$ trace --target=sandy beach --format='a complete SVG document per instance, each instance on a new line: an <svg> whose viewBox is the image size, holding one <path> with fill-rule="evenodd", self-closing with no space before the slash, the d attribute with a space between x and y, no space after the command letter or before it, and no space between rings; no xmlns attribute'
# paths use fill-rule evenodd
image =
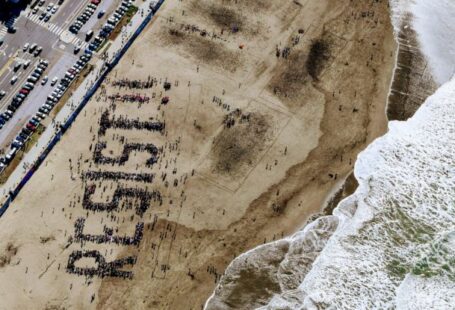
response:
<svg viewBox="0 0 455 310"><path fill-rule="evenodd" d="M154 22L145 30L32 179L0 220L0 247L4 253L0 260L0 291L3 308L11 309L200 309L212 292L228 264L238 255L256 246L293 233L311 216L323 210L333 191L350 173L358 153L387 129L386 106L397 50L390 21L387 1L242 1L166 1ZM123 98L139 94L144 102Z"/></svg>

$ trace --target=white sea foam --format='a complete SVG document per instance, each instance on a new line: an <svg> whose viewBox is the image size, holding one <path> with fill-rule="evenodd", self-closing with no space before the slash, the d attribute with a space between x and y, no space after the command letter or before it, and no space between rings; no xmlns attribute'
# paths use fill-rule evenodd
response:
<svg viewBox="0 0 455 310"><path fill-rule="evenodd" d="M377 140L360 155L355 168L355 173L360 185L354 196L340 204L341 209L354 202L359 206L353 217L343 219L298 290L305 296L304 304L310 307L325 304L338 308L353 309L392 308L398 305L402 308L411 308L417 306L418 298L404 299L407 294L396 294L401 284L414 288L413 292L418 295L423 304L455 305L455 285L431 285L431 283L448 283L454 280L455 273L450 264L455 255L450 241L445 240L446 246L441 246L442 239L455 230L455 142L455 80L452 80L437 91L419 110L414 117L406 122L391 122L389 133ZM441 286L445 287L446 302L430 299L441 295L437 291ZM429 280L423 280L412 274L425 275ZM445 248L446 256L438 252ZM422 286L428 292L422 296ZM419 283L413 283L413 279L418 279Z"/></svg>
<svg viewBox="0 0 455 310"><path fill-rule="evenodd" d="M297 279L304 278L299 286L290 288L281 286L281 292L276 294L262 309L454 309L455 301L455 89L455 80L452 76L455 66L455 42L452 38L455 31L455 0L390 0L392 7L392 19L397 34L403 22L408 22L416 31L423 52L437 81L443 84L437 92L427 100L411 119L405 122L389 122L389 133L375 141L358 157L354 172L360 186L355 193L340 203L333 213L339 224L311 266L293 259L294 266L287 266L287 270L305 269L305 273L297 272ZM299 238L307 238L312 225L306 230L284 240L297 244ZM287 282L293 276L286 272ZM257 251L252 249L244 258ZM281 276L277 271L279 282ZM408 19L410 13L414 16Z"/></svg>
<svg viewBox="0 0 455 310"><path fill-rule="evenodd" d="M422 51L427 57L429 63L437 82L441 84L449 80L455 72L455 23L454 19L455 15L455 1L451 0L419 0L412 4L410 8L414 16L413 25L421 43Z"/></svg>

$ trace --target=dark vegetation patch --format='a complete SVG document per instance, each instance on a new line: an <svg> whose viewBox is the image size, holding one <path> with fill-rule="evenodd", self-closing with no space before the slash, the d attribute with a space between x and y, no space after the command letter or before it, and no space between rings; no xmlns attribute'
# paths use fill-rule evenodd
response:
<svg viewBox="0 0 455 310"><path fill-rule="evenodd" d="M10 264L12 258L17 254L18 248L18 247L11 243L8 243L5 249L1 255L0 256L0 268Z"/></svg>
<svg viewBox="0 0 455 310"><path fill-rule="evenodd" d="M303 86L307 83L308 79L308 73L306 67L306 54L302 51L295 51L284 61L284 65L280 66L280 71L272 80L270 85L272 89L274 94L280 97L285 97L294 98L299 96L299 92Z"/></svg>
<svg viewBox="0 0 455 310"><path fill-rule="evenodd" d="M202 63L213 65L223 68L223 69L231 72L235 72L240 64L241 64L240 55L237 51L230 50L221 43L216 41L210 37L201 35L199 32L193 32L190 30L171 28L168 31L163 33L162 38L165 44L173 45L182 47L184 51Z"/></svg>
<svg viewBox="0 0 455 310"><path fill-rule="evenodd" d="M301 98L301 90L308 82L315 81L317 82L322 71L326 67L331 55L330 49L332 40L328 34L323 34L320 38L313 41L310 46L302 49L292 48L286 52L286 56L281 59L282 63L277 68L277 72L272 79L269 85L270 90L277 96L283 99L293 100ZM280 53L285 51L284 48Z"/></svg>
<svg viewBox="0 0 455 310"><path fill-rule="evenodd" d="M320 73L324 67L326 62L330 59L330 53L329 46L328 42L322 39L317 39L312 42L307 60L306 61L306 68L309 74L313 79L317 81Z"/></svg>
<svg viewBox="0 0 455 310"><path fill-rule="evenodd" d="M221 0L221 3L234 6L253 11L254 12L259 12L270 9L274 1L270 0L241 0L243 1L235 0Z"/></svg>
<svg viewBox="0 0 455 310"><path fill-rule="evenodd" d="M227 7L214 5L207 8L209 16L213 23L221 28L229 29L233 32L237 32L241 30L243 26L243 22L244 18L238 13L232 9Z"/></svg>
<svg viewBox="0 0 455 310"><path fill-rule="evenodd" d="M221 29L235 33L243 30L245 26L245 18L240 12L237 5L230 6L225 3L217 4L203 2L198 0L192 3L192 12L199 12L203 18L205 18L211 23Z"/></svg>
<svg viewBox="0 0 455 310"><path fill-rule="evenodd" d="M214 146L212 150L214 160L213 169L216 173L235 176L246 167L252 167L259 154L263 149L269 135L270 124L265 116L257 113L244 114L238 110L227 115L224 123L224 127L218 136L214 139Z"/></svg>

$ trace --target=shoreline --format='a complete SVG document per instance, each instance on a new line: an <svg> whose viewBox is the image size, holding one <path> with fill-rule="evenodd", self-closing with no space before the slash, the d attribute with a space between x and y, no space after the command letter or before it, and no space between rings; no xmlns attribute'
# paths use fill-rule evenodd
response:
<svg viewBox="0 0 455 310"><path fill-rule="evenodd" d="M357 187L350 184L348 191L343 193L341 197L335 197L340 191L343 191L346 186L346 180L350 179L351 184L353 177L355 184L357 181L353 175L353 171L352 170L344 176L345 181L334 185L332 188L327 190L325 195L323 194L320 201L319 207L315 208L313 212L307 212L300 224L296 223L295 219L287 222L287 227L295 227L284 234L288 236L281 239L274 240L250 249L246 252L242 253L238 258L241 259L245 257L249 254L254 253L256 249L262 249L267 248L267 245L273 245L279 243L280 240L288 240L294 235L304 230L309 225L313 224L320 218L332 214L330 213L324 213L333 198L339 202L348 197L354 192ZM391 91L391 87L394 81L395 73L398 57L399 45L395 38L393 33L394 56L390 66L389 73L386 78L388 87L385 88L384 93L384 102L381 108L377 108L376 115L380 114L382 118L386 119L384 123L378 127L373 127L369 132L368 137L369 143L365 143L365 148L375 140L383 135L387 132L388 116L388 108L389 98ZM207 299L204 309L213 309L207 306L210 301L210 299ZM214 297L219 287L217 286L210 297L210 298ZM236 258L229 265L235 264ZM229 286L236 284L230 283ZM377 129L382 127L384 129ZM217 307L221 305L218 303Z"/></svg>
<svg viewBox="0 0 455 310"><path fill-rule="evenodd" d="M407 28L404 21L400 28L399 34L394 31L395 45L395 51L394 64L389 83L387 99L383 110L387 120L387 124L395 119L406 120L413 115L420 106L415 104L415 98L413 93L409 97L409 90L413 83L415 83L411 76L415 71L419 72L420 66L410 72L400 72L399 67L402 66L403 54L409 52L409 47L402 44L399 39ZM332 190L327 196L319 212L309 216L301 228L284 238L270 243L258 246L242 254L229 264L228 268L232 268L231 273L236 274L241 270L246 268L247 263L242 261L249 261L244 258L250 255L254 256L256 252L259 252L268 246L271 248L281 240L290 242L293 236L303 231L323 217L330 217L333 213L333 209L337 207L352 198L354 193L359 185L354 175L354 171L351 171L340 184L335 185ZM397 105L396 98L393 98L394 92L401 90L395 87L403 79L411 80L407 87L403 89L406 94L405 98L400 98L406 112L404 113L397 111ZM216 294L220 295L222 288L218 286L206 302L204 309L213 309L206 306L211 303L223 300ZM430 86L423 89L423 96L431 94L435 84L433 81ZM421 65L422 54L419 51L415 58ZM345 189L348 179L350 179L350 190L346 192ZM358 184L352 188L352 178ZM406 33L408 37L410 34L409 29ZM415 32L411 38L415 39ZM367 146L374 142L373 139ZM411 21L407 17L406 22ZM419 103L424 103L425 99ZM393 102L389 105L390 100ZM230 283L231 286L236 284ZM377 138L384 136L380 135Z"/></svg>

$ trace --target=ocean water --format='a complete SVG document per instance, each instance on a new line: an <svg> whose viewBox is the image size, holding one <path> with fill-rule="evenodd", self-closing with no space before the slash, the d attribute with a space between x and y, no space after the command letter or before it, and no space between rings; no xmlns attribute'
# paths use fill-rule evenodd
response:
<svg viewBox="0 0 455 310"><path fill-rule="evenodd" d="M413 26L421 43L422 52L426 55L435 78L437 82L441 84L449 80L455 74L455 23L454 19L455 15L455 1L451 0L420 0L410 4L410 9L414 17Z"/></svg>
<svg viewBox="0 0 455 310"><path fill-rule="evenodd" d="M299 304L291 303L279 296L275 296L267 308L278 309L286 308L295 309L297 305L309 309L328 308L341 309L386 309L398 307L402 309L453 309L455 305L455 124L455 78L444 85L425 103L411 119L405 122L392 122L388 133L368 147L359 157L354 168L359 187L355 194L341 203L334 212L340 223L298 288Z"/></svg>
<svg viewBox="0 0 455 310"><path fill-rule="evenodd" d="M341 202L331 216L321 218L297 234L269 245L270 251L265 251L263 246L244 254L230 265L227 272L235 280L241 269L255 267L269 276L280 289L273 293L266 304L262 303L262 309L455 309L455 80L453 76L455 65L455 0L391 0L394 29L399 29L402 22L410 22L403 17L410 13L414 18L409 26L416 30L421 48L429 63L429 69L440 86L436 93L427 99L413 117L404 122L390 121L388 133L376 140L358 156L354 172L360 185L354 194ZM223 289L232 284L227 277L207 303L207 309L231 309L223 297ZM261 252L267 255L280 253L283 258L279 266L265 270L257 263L251 263L251 259L261 260ZM258 308L252 301L243 303L244 308Z"/></svg>

